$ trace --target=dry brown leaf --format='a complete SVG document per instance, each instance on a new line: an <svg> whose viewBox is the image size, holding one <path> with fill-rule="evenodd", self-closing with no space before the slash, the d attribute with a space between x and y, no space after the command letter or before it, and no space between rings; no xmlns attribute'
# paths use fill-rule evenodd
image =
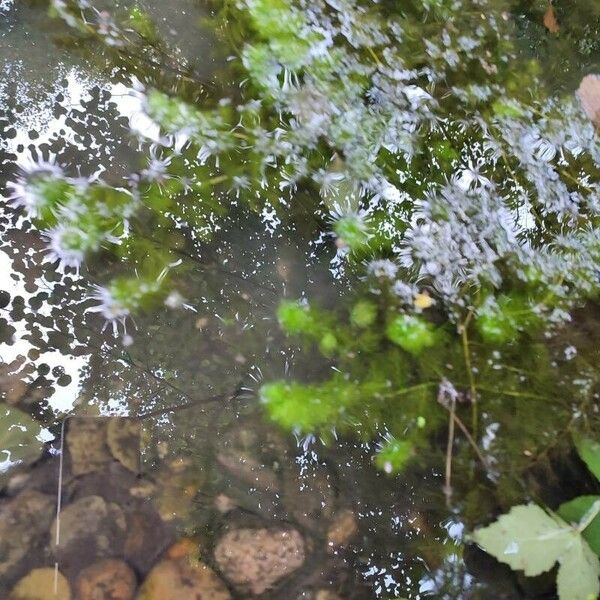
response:
<svg viewBox="0 0 600 600"><path fill-rule="evenodd" d="M560 29L554 10L553 6L550 2L546 11L543 18L543 23L546 28L552 33L559 33Z"/></svg>
<svg viewBox="0 0 600 600"><path fill-rule="evenodd" d="M587 115L597 127L600 127L600 75L590 74L583 78L578 89L577 93L583 109Z"/></svg>

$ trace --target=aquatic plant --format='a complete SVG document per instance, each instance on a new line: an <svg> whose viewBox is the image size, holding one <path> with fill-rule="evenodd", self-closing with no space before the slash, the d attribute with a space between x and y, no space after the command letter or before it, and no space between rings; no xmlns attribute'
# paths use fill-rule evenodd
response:
<svg viewBox="0 0 600 600"><path fill-rule="evenodd" d="M559 565L557 573L557 589L560 600L590 600L598 597L600 588L600 496L582 496L563 503L555 513L535 504L516 506L507 514L503 515L494 523L473 533L470 539L478 544L485 550L515 570L521 570L528 576L537 576L552 569L557 561ZM586 438L579 438L576 445L581 457L597 477L600 472L600 444Z"/></svg>
<svg viewBox="0 0 600 600"><path fill-rule="evenodd" d="M284 303L277 315L284 330L315 345L337 373L319 383L271 382L259 392L270 417L287 427L325 437L340 429L353 430L368 439L382 438L375 462L389 472L403 467L439 428L448 423L447 488L456 423L486 472L494 472L480 448L481 406L500 421L493 394L550 398L548 370L552 361L542 341L570 318L572 310L597 296L600 241L598 232L600 145L594 126L573 95L550 94L537 62L521 54L508 4L496 1L408 2L400 8L354 1L248 0L232 8L241 36L230 30L238 57L232 67L244 85L240 92L209 102L150 83L132 82L132 92L159 133L156 139L140 138L146 156L142 166L117 188L99 180L83 182L42 165L13 184L13 197L47 233L50 258L74 268L91 252L109 252L138 273L107 283L96 291L97 311L115 324L169 293L163 273L177 273L178 248L154 243L151 231L169 225L184 231L195 247L210 237L224 214L237 209L272 212L284 220L296 202L312 202L321 227L314 244L333 255L331 267L336 277L362 281L355 296L337 311L318 310L313 304ZM116 56L149 44L151 60L171 62L150 21L138 10L102 15L85 1L55 0L52 9L80 34L104 41ZM528 393L507 373L491 393L485 378L508 361L515 345L536 349L538 362L527 373ZM463 423L461 403L470 406L470 424Z"/></svg>

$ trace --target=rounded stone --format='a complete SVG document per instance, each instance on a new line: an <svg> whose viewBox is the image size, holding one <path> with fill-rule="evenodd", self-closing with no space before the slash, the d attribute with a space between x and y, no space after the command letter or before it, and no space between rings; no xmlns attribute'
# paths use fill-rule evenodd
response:
<svg viewBox="0 0 600 600"><path fill-rule="evenodd" d="M189 554L191 546L186 543L177 545L167 552L167 557L154 566L146 578L139 591L136 600L165 600L169 598L180 600L231 600L231 595L225 584L212 569Z"/></svg>
<svg viewBox="0 0 600 600"><path fill-rule="evenodd" d="M55 514L55 498L32 490L26 490L8 501L0 509L0 580L6 578L17 577L23 573L21 566L34 547L40 543L47 535L48 529Z"/></svg>
<svg viewBox="0 0 600 600"><path fill-rule="evenodd" d="M69 584L66 578L59 572L52 568L39 568L31 571L16 584L9 596L9 600L71 600L71 592Z"/></svg>
<svg viewBox="0 0 600 600"><path fill-rule="evenodd" d="M98 600L102 599L119 600L131 600L134 596L136 588L136 578L131 568L123 561L112 559L106 559L93 564L81 571L77 579L75 587L78 600Z"/></svg>
<svg viewBox="0 0 600 600"><path fill-rule="evenodd" d="M246 528L229 531L218 542L214 554L217 565L226 579L241 593L259 595L271 588L278 582L292 573L302 565L305 559L305 547L303 538L297 530L289 528L281 529L254 529Z"/></svg>
<svg viewBox="0 0 600 600"><path fill-rule="evenodd" d="M327 532L327 538L328 550L332 552L347 546L358 533L358 525L354 512L348 509L342 511L336 515Z"/></svg>
<svg viewBox="0 0 600 600"><path fill-rule="evenodd" d="M71 570L77 570L87 565L96 558L107 557L119 553L122 546L126 524L123 512L119 506L113 503L108 503L102 498L98 496L85 496L66 506L61 510L59 518L55 520L51 528L51 540L58 539L59 543L54 546L54 551L67 573ZM57 528L59 528L59 534L57 539Z"/></svg>

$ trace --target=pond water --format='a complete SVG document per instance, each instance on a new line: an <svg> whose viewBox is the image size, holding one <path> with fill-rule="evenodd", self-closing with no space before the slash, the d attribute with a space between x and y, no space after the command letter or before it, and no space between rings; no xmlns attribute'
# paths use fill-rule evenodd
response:
<svg viewBox="0 0 600 600"><path fill-rule="evenodd" d="M244 9L225 1L54 2L54 14L43 0L0 1L0 395L0 450L0 598L33 599L341 598L556 598L555 570L530 578L503 565L466 538L515 504L533 501L552 509L576 496L598 494L600 487L573 448L573 435L599 439L597 241L589 247L569 239L570 227L595 232L600 162L590 117L577 104L576 91L583 76L600 71L600 10L582 3L547 2L422 2L433 11L402 26L407 40L428 40L431 62L441 57L459 74L439 76L422 56L390 76L384 68L386 39L370 45L359 36L379 36L369 3L300 3L315 32L328 40L318 52L334 58L342 34L377 62L379 75L342 56L344 92L326 97L318 87L303 90L292 69L275 74L277 94L246 81L258 72L270 83L273 58L254 64L245 49ZM492 105L499 119L536 119L536 137L506 126L504 139L515 156L498 149L496 164L507 164L507 204L522 188L563 201L555 181L570 178L569 203L582 196L580 213L562 223L565 211L515 209L523 253L499 255L511 242L491 240L484 222L505 222L502 211L479 213L464 205L445 238L431 226L415 251L426 268L418 275L399 238L420 219L449 213L427 199L413 215L406 194L432 199L423 181L454 169L453 182L473 205L492 204L484 180L487 151L468 120L477 110L451 104L468 93L489 99L495 79L508 78L501 42L482 47L460 35L463 19L508 22L514 42L511 70L525 75L506 84L515 97ZM65 264L50 238L67 220L123 198L145 204L141 215L118 221L82 264ZM34 164L77 190L102 189L96 201L65 209L53 223L29 213L14 183L35 172ZM274 27L269 53L292 65L304 46L291 43L285 3L249 3L259 41ZM209 111L244 105L239 124L202 123L211 140L192 150L196 113L170 113L169 97ZM373 154L369 136L382 133L361 110L372 101L404 133ZM387 80L365 94L362 79L429 79L427 90L407 84L403 107L389 107ZM405 317L406 297L418 320L431 317L410 341L388 325L387 306ZM413 134L437 119L423 150L393 163ZM138 281L127 290L144 298L135 306L107 297L112 281ZM534 293L507 281L512 270L540 269ZM536 248L555 248L564 240L565 260L537 260ZM361 245L363 213L378 229L367 252ZM268 116L253 130L252 96L259 97ZM471 223L485 230L473 251L466 236ZM570 132L586 131L585 148L576 153ZM513 293L509 317L489 317ZM353 30L341 15L351 8L364 29ZM327 39L328 10L337 11L335 35ZM397 7L382 3L382 14L409 20ZM342 124L325 129L323 114L333 120L343 107ZM542 298L529 314L523 303L539 292ZM527 153L528 144L545 160L543 170ZM435 106L422 99L447 85ZM140 290L148 280L160 283L154 295ZM225 145L230 134L248 144L240 148ZM439 47L431 30L446 21ZM307 322L305 302L319 309ZM283 175L271 181L267 162ZM299 382L277 392L277 381ZM153 88L163 95L149 109ZM233 173L231 189L218 187ZM182 210L160 199L173 196ZM465 64L471 54L482 64Z"/></svg>

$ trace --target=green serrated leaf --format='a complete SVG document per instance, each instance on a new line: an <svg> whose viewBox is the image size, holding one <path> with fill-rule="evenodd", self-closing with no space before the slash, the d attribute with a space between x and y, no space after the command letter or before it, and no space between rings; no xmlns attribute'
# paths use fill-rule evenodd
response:
<svg viewBox="0 0 600 600"><path fill-rule="evenodd" d="M560 565L557 576L557 589L560 600L596 600L600 592L600 564L597 557L592 551L587 543L578 535L560 559Z"/></svg>
<svg viewBox="0 0 600 600"><path fill-rule="evenodd" d="M537 576L551 569L557 561L560 565L557 578L557 584L560 600L588 600L597 598L600 588L600 563L579 531L565 522L557 516L550 515L536 504L516 506L488 527L477 530L470 538L478 544L486 551L515 570L521 570L528 576Z"/></svg>
<svg viewBox="0 0 600 600"><path fill-rule="evenodd" d="M573 534L572 528L551 516L536 504L514 506L510 512L500 517L496 522L485 528L479 529L472 535L472 539L486 551L515 570L522 570L528 576L536 576L551 569L563 553Z"/></svg>
<svg viewBox="0 0 600 600"><path fill-rule="evenodd" d="M579 455L586 464L589 469L600 482L600 442L591 439L586 437L576 437L575 442L576 448Z"/></svg>
<svg viewBox="0 0 600 600"><path fill-rule="evenodd" d="M569 523L575 524L579 523L592 507L596 501L600 501L600 496L592 495L584 495L576 498L562 504L557 511L560 517ZM597 556L600 555L600 515L597 515L581 533Z"/></svg>

